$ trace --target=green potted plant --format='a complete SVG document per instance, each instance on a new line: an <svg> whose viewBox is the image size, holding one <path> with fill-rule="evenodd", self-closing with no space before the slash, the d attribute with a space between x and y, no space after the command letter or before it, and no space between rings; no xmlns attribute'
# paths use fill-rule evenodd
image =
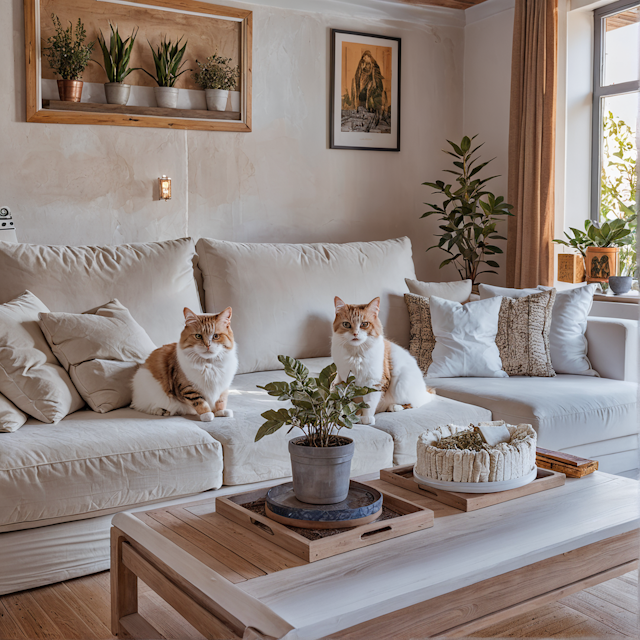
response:
<svg viewBox="0 0 640 640"><path fill-rule="evenodd" d="M439 269L453 263L462 279L471 279L474 285L481 274L498 272L484 267L498 268L499 264L490 257L499 254L503 254L503 250L495 244L495 240L507 240L496 232L497 224L506 216L511 216L512 205L505 203L503 196L497 196L486 190L486 184L496 176L481 179L478 175L492 160L476 164L480 157L474 155L483 144L472 147L472 142L477 136L470 138L465 136L459 145L447 140L453 151L443 151L455 158L453 163L456 169L447 169L446 172L456 175L457 188L440 180L422 183L434 189L436 193L445 197L441 205L424 203L432 209L424 214L420 218L438 215L441 234L435 234L440 238L437 244L428 248L427 252L433 249L443 250L451 256L440 264Z"/></svg>
<svg viewBox="0 0 640 640"><path fill-rule="evenodd" d="M227 58L214 54L206 59L204 63L196 60L198 69L193 75L194 80L201 88L205 90L205 94L208 110L214 110L225 111L230 90L235 89L239 75L239 66L233 67L229 64L232 58Z"/></svg>
<svg viewBox="0 0 640 640"><path fill-rule="evenodd" d="M126 105L130 95L131 85L123 83L127 76L132 72L140 69L129 67L130 58L137 34L137 29L127 38L123 41L119 33L118 26L114 29L113 25L109 23L111 34L108 47L101 30L98 35L98 42L102 50L104 62L103 68L109 81L104 85L107 103L111 104Z"/></svg>
<svg viewBox="0 0 640 640"><path fill-rule="evenodd" d="M153 56L155 68L155 76L143 69L158 85L154 90L158 107L169 108L177 108L179 89L174 86L179 76L192 69L182 69L186 61L183 62L187 42L180 48L182 36L175 45L165 37L162 43L158 46L157 50L149 43Z"/></svg>
<svg viewBox="0 0 640 640"><path fill-rule="evenodd" d="M335 383L337 372L335 364L330 365L321 371L318 377L311 377L307 368L298 360L285 356L277 356L292 382L279 381L258 387L282 401L290 401L291 407L277 410L269 410L261 414L266 421L260 428L255 437L256 442L267 435L273 434L285 425L302 430L305 435L289 440L289 452L291 457L294 493L299 501L314 504L330 504L343 501L348 495L351 461L354 451L354 441L338 434L344 428L351 429L359 420L358 412L369 407L361 398L376 389L356 386L353 375L346 381Z"/></svg>
<svg viewBox="0 0 640 640"><path fill-rule="evenodd" d="M91 58L94 42L85 43L86 37L86 31L80 18L77 22L74 30L73 25L70 21L68 29L63 29L60 19L55 14L51 14L52 21L55 29L55 34L47 39L47 46L43 48L45 55L54 74L61 77L57 81L60 100L77 102L81 101L83 83L81 77Z"/></svg>

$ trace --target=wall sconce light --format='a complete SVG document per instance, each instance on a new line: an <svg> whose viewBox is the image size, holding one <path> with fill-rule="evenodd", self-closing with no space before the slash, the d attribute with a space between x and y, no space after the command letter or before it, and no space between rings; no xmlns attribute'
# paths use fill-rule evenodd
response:
<svg viewBox="0 0 640 640"><path fill-rule="evenodd" d="M160 199L165 200L165 201L171 199L171 179L165 175L160 178L158 178Z"/></svg>

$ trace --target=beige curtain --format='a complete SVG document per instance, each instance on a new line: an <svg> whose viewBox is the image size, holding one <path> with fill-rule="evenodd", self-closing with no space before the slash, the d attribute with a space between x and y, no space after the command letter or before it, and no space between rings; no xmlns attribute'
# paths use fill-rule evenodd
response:
<svg viewBox="0 0 640 640"><path fill-rule="evenodd" d="M508 222L507 261L507 286L519 288L553 284L554 182L554 163L556 107L557 45L557 0L516 0L512 61L509 143L508 200L514 207Z"/></svg>

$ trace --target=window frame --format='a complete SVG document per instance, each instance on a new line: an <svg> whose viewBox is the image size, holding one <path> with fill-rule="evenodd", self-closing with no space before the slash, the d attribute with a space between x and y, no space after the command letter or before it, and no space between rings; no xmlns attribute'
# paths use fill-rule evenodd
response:
<svg viewBox="0 0 640 640"><path fill-rule="evenodd" d="M594 39L592 127L591 187L590 210L590 219L595 222L600 222L600 203L603 107L604 98L611 96L622 95L640 91L640 80L626 82L607 86L603 86L604 72L604 47L605 43L604 32L605 18L640 5L640 0L620 0L594 10Z"/></svg>

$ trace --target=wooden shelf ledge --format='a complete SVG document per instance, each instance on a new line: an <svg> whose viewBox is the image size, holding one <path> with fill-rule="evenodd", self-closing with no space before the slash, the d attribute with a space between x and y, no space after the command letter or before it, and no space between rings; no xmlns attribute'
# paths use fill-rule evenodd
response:
<svg viewBox="0 0 640 640"><path fill-rule="evenodd" d="M226 111L213 111L193 109L177 109L153 107L146 107L126 105L100 104L96 103L43 100L42 105L43 109L54 111L69 111L87 113L98 113L137 116L154 116L166 118L176 118L210 120L231 120L240 121L241 117L240 112Z"/></svg>

